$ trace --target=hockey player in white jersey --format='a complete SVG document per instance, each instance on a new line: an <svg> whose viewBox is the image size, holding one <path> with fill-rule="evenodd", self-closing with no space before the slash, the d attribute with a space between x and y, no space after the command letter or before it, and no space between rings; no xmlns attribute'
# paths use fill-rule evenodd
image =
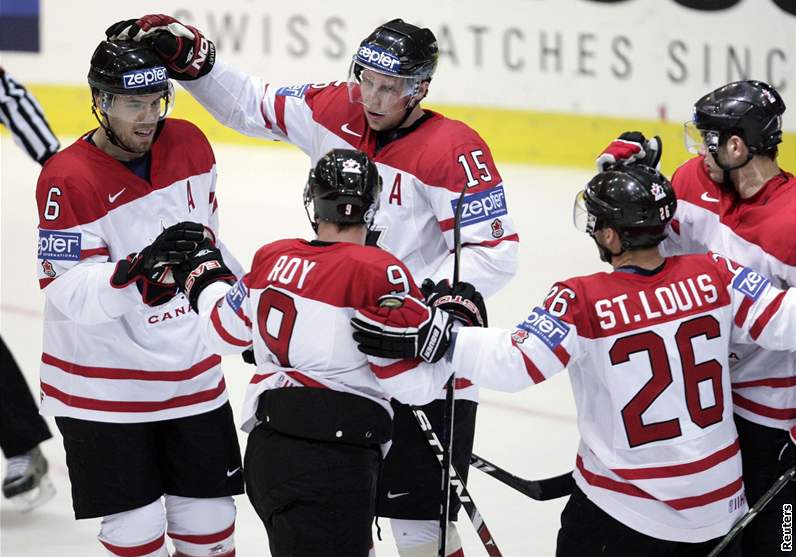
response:
<svg viewBox="0 0 796 557"><path fill-rule="evenodd" d="M515 273L519 240L507 208L504 186L484 139L466 125L420 107L427 94L440 56L433 32L397 19L381 25L360 43L350 66L348 81L319 84L275 84L246 74L216 58L214 45L197 30L161 14L113 24L107 34L151 42L162 56L172 76L221 123L250 136L293 143L307 154L313 164L333 148L355 148L368 154L378 167L385 184L381 194L381 206L367 244L380 246L399 258L419 281L430 277L435 283L452 276L454 208L458 194L467 187L462 223L461 274L488 298L506 284ZM395 403L394 446L383 466L378 515L391 518L400 553L422 556L437 555L440 467L408 407ZM475 426L477 390L463 379L457 382L452 461L466 480ZM436 431L442 432L443 394L439 400L424 408ZM450 555L462 556L455 528L450 528ZM451 517L459 506L454 497Z"/></svg>
<svg viewBox="0 0 796 557"><path fill-rule="evenodd" d="M94 52L88 76L94 113L100 125L48 160L39 178L36 192L39 215L38 275L45 296L43 349L40 376L42 414L53 416L63 438L77 519L102 517L99 539L110 556L168 557L165 536L170 536L179 557L234 556L235 505L232 496L243 492L239 446L218 355L205 348L199 336L199 321L162 267L206 237L216 238L218 232L215 157L202 132L189 122L167 118L175 97L166 70L148 46L130 42L102 41ZM231 255L228 265L242 271ZM198 225L174 225L191 219Z"/></svg>
<svg viewBox="0 0 796 557"><path fill-rule="evenodd" d="M612 265L613 271L556 282L542 304L513 330L462 328L455 335L446 356L458 374L479 386L508 391L524 389L568 368L576 402L581 439L574 475L577 486L564 511L556 553L558 557L622 556L639 555L704 557L746 511L739 443L733 417L728 355L739 345L756 343L769 349L796 349L796 290L781 291L757 272L716 254L663 257L656 251L677 204L670 182L658 172L644 165L597 174L575 201L575 223L595 239L602 259ZM358 312L353 321L367 353L399 353L396 347L407 346L403 356L411 357L413 331L395 322L388 307ZM722 555L741 555L739 542Z"/></svg>
<svg viewBox="0 0 796 557"><path fill-rule="evenodd" d="M186 265L174 269L175 278L200 316L206 344L219 353L239 353L253 346L257 369L249 384L243 408L243 429L249 433L244 468L247 494L267 530L271 554L275 557L364 557L369 554L381 450L387 451L392 434L392 397L406 403L424 404L436 398L451 373L450 365L429 366L444 354L437 349L454 328L449 310L474 322L485 318L481 297L469 285L470 298L459 288L462 297L431 309L422 304L422 295L405 266L387 251L364 245L367 230L378 207L381 184L377 168L363 152L337 148L321 159L310 174L304 198L318 238L278 240L258 249L249 272L232 286L222 280L229 275L219 251L209 244L201 245ZM351 337L350 320L356 310L385 300L406 299L400 312L407 325L418 327L426 359L392 360L362 356Z"/></svg>
<svg viewBox="0 0 796 557"><path fill-rule="evenodd" d="M767 83L756 81L742 81L726 84L701 98L694 104L693 119L686 124L686 145L696 156L677 169L672 180L679 202L667 238L660 246L664 255L718 251L740 263L755 269L780 288L796 286L796 219L796 178L777 165L778 144L782 141L782 121L785 105L779 93ZM732 352L730 359L733 373L732 395L744 466L744 481L749 501L754 504L793 462L782 458L783 448L789 443L788 429L796 426L796 353L765 350L756 346L749 346ZM783 505L796 505L796 484L782 491L743 532L744 555L750 557L768 557L780 552ZM650 156L642 153L655 148L640 132L627 132L606 148L598 161L636 164L640 154L650 162Z"/></svg>

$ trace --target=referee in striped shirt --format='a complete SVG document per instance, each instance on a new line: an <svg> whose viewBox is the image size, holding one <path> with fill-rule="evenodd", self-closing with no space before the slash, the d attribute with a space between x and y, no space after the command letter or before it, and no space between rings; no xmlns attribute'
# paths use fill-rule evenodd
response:
<svg viewBox="0 0 796 557"><path fill-rule="evenodd" d="M41 107L34 97L21 84L16 81L0 66L0 122L10 130L16 143L26 150L30 157L42 164L59 149L59 141L53 133L43 114Z"/></svg>

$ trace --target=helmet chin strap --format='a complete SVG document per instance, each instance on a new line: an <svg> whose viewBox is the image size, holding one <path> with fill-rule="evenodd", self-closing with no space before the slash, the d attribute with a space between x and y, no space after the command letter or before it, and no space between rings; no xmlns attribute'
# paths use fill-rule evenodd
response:
<svg viewBox="0 0 796 557"><path fill-rule="evenodd" d="M626 250L623 243L619 253L614 253L610 251L607 247L600 244L596 237L592 236L593 239L598 248L599 254L602 261L610 264L613 258L621 256Z"/></svg>
<svg viewBox="0 0 796 557"><path fill-rule="evenodd" d="M716 163L723 172L723 180L722 185L724 185L731 191L735 191L735 186L731 178L731 171L744 167L752 160L754 156L750 149L748 150L746 159L742 162L734 166L723 164L718 157L718 153L712 153L713 158Z"/></svg>

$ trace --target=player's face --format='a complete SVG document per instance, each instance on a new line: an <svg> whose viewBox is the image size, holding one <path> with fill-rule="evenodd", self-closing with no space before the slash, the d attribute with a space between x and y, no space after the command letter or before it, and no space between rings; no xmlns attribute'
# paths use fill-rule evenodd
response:
<svg viewBox="0 0 796 557"><path fill-rule="evenodd" d="M372 129L377 131L392 129L403 119L404 112L411 100L411 91L408 91L407 82L405 78L385 75L365 69L361 73L359 83L361 98L367 122Z"/></svg>
<svg viewBox="0 0 796 557"><path fill-rule="evenodd" d="M703 157L703 167L713 181L717 183L722 183L724 179L724 171L719 166L713 154L704 147L700 147L700 153ZM723 158L725 154L721 152L727 148L723 147L718 147L717 156Z"/></svg>
<svg viewBox="0 0 796 557"><path fill-rule="evenodd" d="M114 134L120 139L123 144L135 153L145 153L151 148L158 122L161 118L163 110L163 96L160 92L147 95L121 95L115 96L112 110L107 111L109 123Z"/></svg>

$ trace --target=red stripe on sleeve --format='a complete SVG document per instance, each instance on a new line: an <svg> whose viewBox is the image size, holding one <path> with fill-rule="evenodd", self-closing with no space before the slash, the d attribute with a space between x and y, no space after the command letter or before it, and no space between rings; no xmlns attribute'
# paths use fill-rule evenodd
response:
<svg viewBox="0 0 796 557"><path fill-rule="evenodd" d="M530 377L535 384L539 383L545 380L545 377L538 368L524 353L517 345L515 341L512 338L512 344L517 351L521 354L527 372Z"/></svg>
<svg viewBox="0 0 796 557"><path fill-rule="evenodd" d="M733 403L737 406L755 414L773 419L784 420L788 420L796 418L796 408L774 408L755 402L740 395L736 392L732 392Z"/></svg>
<svg viewBox="0 0 796 557"><path fill-rule="evenodd" d="M505 241L519 242L519 237L517 233L493 240L489 240L476 243L466 243L462 244L462 247L471 246L476 246L493 247Z"/></svg>
<svg viewBox="0 0 796 557"><path fill-rule="evenodd" d="M559 360L564 366L567 366L570 359L570 355L566 349L560 344L553 350L553 352Z"/></svg>
<svg viewBox="0 0 796 557"><path fill-rule="evenodd" d="M679 220L675 219L672 219L670 225L671 223L671 227L672 231L679 235L680 235L680 225Z"/></svg>
<svg viewBox="0 0 796 557"><path fill-rule="evenodd" d="M261 114L263 118L265 125L265 129L272 130L272 125L267 116L265 108L267 90L269 84L265 83L263 95L260 105Z"/></svg>
<svg viewBox="0 0 796 557"><path fill-rule="evenodd" d="M82 249L80 255L80 260L86 259L90 257L97 256L111 256L107 247L99 247L101 248L86 249Z"/></svg>
<svg viewBox="0 0 796 557"><path fill-rule="evenodd" d="M103 379L120 380L165 381L183 381L191 379L221 364L221 356L213 355L195 364L188 369L171 371L143 370L87 366L62 360L44 352L41 358L42 363L55 367L66 373L79 376Z"/></svg>
<svg viewBox="0 0 796 557"><path fill-rule="evenodd" d="M219 315L218 308L218 304L215 304L211 313L211 322L213 325L216 332L222 340L234 346L245 347L251 346L252 342L240 339L234 336L224 328Z"/></svg>
<svg viewBox="0 0 796 557"><path fill-rule="evenodd" d="M46 288L49 284L55 280L55 278L47 278L45 279L39 279L39 283L40 289L42 289Z"/></svg>
<svg viewBox="0 0 796 557"><path fill-rule="evenodd" d="M750 308L753 302L750 298L744 297L736 313L734 320L736 327L742 327L745 322Z"/></svg>
<svg viewBox="0 0 796 557"><path fill-rule="evenodd" d="M747 388L764 386L774 388L787 388L796 386L796 375L793 376L761 379L748 381L734 382L731 384L733 389Z"/></svg>
<svg viewBox="0 0 796 557"><path fill-rule="evenodd" d="M286 127L284 119L285 115L285 96L276 96L275 98L274 107L277 121L277 125L282 132L287 135Z"/></svg>
<svg viewBox="0 0 796 557"><path fill-rule="evenodd" d="M168 532L169 538L195 544L214 544L225 540L231 536L234 532L234 521L229 527L219 532L205 535L199 535L179 534L171 532Z"/></svg>
<svg viewBox="0 0 796 557"><path fill-rule="evenodd" d="M418 358L414 358L412 359L405 359L386 366L381 366L371 363L370 364L370 368L377 377L381 379L386 379L416 368L422 361Z"/></svg>
<svg viewBox="0 0 796 557"><path fill-rule="evenodd" d="M784 299L786 292L784 291L779 293L775 298L765 309L750 328L750 335L752 339L756 340L779 309Z"/></svg>
<svg viewBox="0 0 796 557"><path fill-rule="evenodd" d="M158 538L150 542L136 546L132 546L126 547L114 545L104 540L100 539L100 541L106 548L111 553L120 557L141 557L155 552L165 544L165 535L161 534Z"/></svg>

